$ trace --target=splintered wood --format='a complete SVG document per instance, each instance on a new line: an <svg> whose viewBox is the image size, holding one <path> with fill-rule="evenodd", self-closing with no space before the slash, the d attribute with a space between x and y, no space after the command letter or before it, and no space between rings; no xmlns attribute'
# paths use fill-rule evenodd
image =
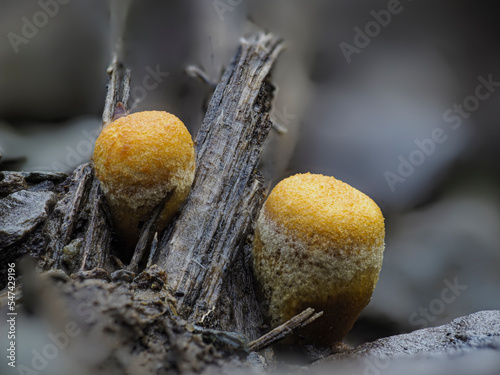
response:
<svg viewBox="0 0 500 375"><path fill-rule="evenodd" d="M252 223L261 206L264 196L263 181L257 170L262 147L272 125L269 115L273 88L269 80L270 71L283 47L282 41L273 35L260 33L242 41L236 55L226 70L213 95L200 130L196 138L197 168L192 190L172 228L161 241L156 263L168 273L168 283L178 300L177 309L182 316L193 321L199 321L218 305L223 294L245 286L241 282L252 283L248 273L248 250L243 246L252 229ZM242 257L239 270L241 281L233 287L225 285L238 279L231 277L231 268L238 256ZM235 301L233 314L241 315L243 306L237 306L242 301ZM247 306L258 308L252 290ZM217 308L213 315L217 316Z"/></svg>

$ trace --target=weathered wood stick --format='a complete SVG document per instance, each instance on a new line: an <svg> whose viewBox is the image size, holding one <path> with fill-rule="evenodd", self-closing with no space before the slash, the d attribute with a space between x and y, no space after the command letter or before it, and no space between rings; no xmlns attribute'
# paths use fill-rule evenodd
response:
<svg viewBox="0 0 500 375"><path fill-rule="evenodd" d="M130 85L131 71L114 58L107 71L110 77L102 119L103 121L103 126L106 126L116 118L121 116L123 111L128 111L128 104L130 93ZM117 109L119 113L119 116L116 116Z"/></svg>
<svg viewBox="0 0 500 375"><path fill-rule="evenodd" d="M271 127L269 115L272 87L268 77L272 67L283 47L282 41L271 34L261 33L243 40L236 55L226 70L214 93L200 130L196 138L197 168L192 190L172 230L161 241L156 263L167 271L169 286L178 298L178 311L183 316L197 322L217 305L230 267L252 228L252 222L263 200L263 186L256 177L256 170L264 141Z"/></svg>
<svg viewBox="0 0 500 375"><path fill-rule="evenodd" d="M140 233L139 239L134 251L133 255L128 267L127 267L129 271L133 272L137 272L140 263L143 259L148 249L148 245L150 245L152 241L155 234L155 225L158 218L162 212L164 208L166 203L171 197L174 193L176 189L172 189L167 195L152 211L150 218L146 222L143 227Z"/></svg>
<svg viewBox="0 0 500 375"><path fill-rule="evenodd" d="M323 315L323 311L315 314L313 308L308 308L302 312L281 325L275 328L261 337L249 343L249 349L252 351L260 351L292 334L297 329L305 326Z"/></svg>
<svg viewBox="0 0 500 375"><path fill-rule="evenodd" d="M88 204L91 209L89 216L89 222L82 248L82 258L80 270L89 270L95 268L104 268L108 259L110 253L112 236L110 220L110 216L103 192L100 187L99 181L93 177L92 185L92 189L89 195Z"/></svg>
<svg viewBox="0 0 500 375"><path fill-rule="evenodd" d="M52 213L45 224L44 235L48 241L46 249L46 256L54 262L54 268L63 268L63 258L64 260L63 248L70 243L73 238L74 231L77 226L79 215L82 211L86 198L91 188L93 175L92 170L89 164L83 164L76 169L70 178L66 183L67 191L65 195L58 201Z"/></svg>
<svg viewBox="0 0 500 375"><path fill-rule="evenodd" d="M52 213L46 222L43 234L47 239L45 260L47 261L43 268L52 268L65 269L70 273L79 270L87 270L98 267L104 269L109 256L111 244L111 226L104 196L101 190L100 185L94 174L92 162L79 166L68 179L65 194L57 203ZM130 70L114 59L108 70L110 77L103 116L103 127L117 116L126 113L130 90ZM69 256L63 253L63 249L73 241L74 248L79 249L78 237L82 237L81 250L76 254Z"/></svg>

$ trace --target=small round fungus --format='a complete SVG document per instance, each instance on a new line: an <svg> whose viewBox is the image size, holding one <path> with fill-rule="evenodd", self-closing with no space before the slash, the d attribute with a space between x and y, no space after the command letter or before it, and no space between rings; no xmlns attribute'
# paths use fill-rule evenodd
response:
<svg viewBox="0 0 500 375"><path fill-rule="evenodd" d="M328 347L342 340L371 298L382 264L384 245L384 219L378 206L369 197L347 184L332 177L308 173L295 175L278 183L267 199L259 215L256 226L253 253L253 267L264 308L273 327L283 323L309 307L325 312L323 316L300 330L295 338L305 344L312 344L318 347Z"/></svg>
<svg viewBox="0 0 500 375"><path fill-rule="evenodd" d="M188 194L194 178L195 164L195 153L191 136L182 122L174 115L161 111L146 111L128 115L117 119L103 129L96 142L93 157L96 175L100 183L110 209L117 234L131 247L137 243L141 221L147 220L153 209L170 193L172 194L165 206L157 222L157 230L163 229L176 212Z"/></svg>

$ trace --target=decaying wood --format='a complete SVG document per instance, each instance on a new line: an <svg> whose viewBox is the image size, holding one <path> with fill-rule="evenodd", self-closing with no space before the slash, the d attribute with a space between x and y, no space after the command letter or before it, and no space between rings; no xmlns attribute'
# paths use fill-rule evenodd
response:
<svg viewBox="0 0 500 375"><path fill-rule="evenodd" d="M260 351L279 341L292 334L297 329L306 326L324 314L321 312L314 314L315 310L312 308L308 308L302 312L281 325L277 327L261 337L249 343L249 349L252 351Z"/></svg>
<svg viewBox="0 0 500 375"><path fill-rule="evenodd" d="M112 228L104 195L95 176L92 162L80 166L76 169L66 183L66 192L56 205L44 228L44 235L48 240L46 251L44 269L54 268L63 269L70 273L98 268L112 269L109 257L111 250ZM103 116L103 125L107 124L117 117L126 113L130 90L130 70L115 59L108 69L110 77Z"/></svg>
<svg viewBox="0 0 500 375"><path fill-rule="evenodd" d="M154 223L161 209L157 208L143 227L141 239L129 265L114 248L113 232L105 197L95 176L92 162L79 166L66 181L58 185L56 203L39 231L44 238L44 254L39 265L45 270L59 269L83 279L98 278L105 280L133 279L138 272L162 268L168 277L168 288L176 298L176 307L179 315L201 326L242 333L250 340L261 335L262 316L254 292L250 261L252 224L264 200L264 181L257 169L263 144L272 125L269 115L273 88L270 82L270 71L283 47L281 40L270 34L259 33L241 41L240 47L216 88L196 140L197 168L192 191L174 222L162 235L154 232ZM110 79L103 118L104 125L127 113L130 88L130 71L115 59L109 69Z"/></svg>
<svg viewBox="0 0 500 375"><path fill-rule="evenodd" d="M7 285L7 274L8 264L26 256L38 258L44 253L44 248L47 240L43 233L43 228L58 199L58 187L67 177L65 173L43 172L5 172L0 174L0 291Z"/></svg>
<svg viewBox="0 0 500 375"><path fill-rule="evenodd" d="M114 58L107 71L110 77L110 81L108 85L108 89L102 118L104 127L115 119L114 118L119 117L128 111L128 103L130 95L130 82L131 74L130 69L126 68L121 62Z"/></svg>
<svg viewBox="0 0 500 375"><path fill-rule="evenodd" d="M250 259L252 243L249 242L243 247L242 251L238 251L235 260L231 266L220 294L219 303L201 318L205 317L203 324L222 329L238 332L244 335L247 339L252 340L260 336L263 323L263 319L260 308L255 295Z"/></svg>
<svg viewBox="0 0 500 375"><path fill-rule="evenodd" d="M217 306L231 266L252 228L252 222L262 202L264 188L256 172L263 144L272 125L269 115L272 87L269 81L269 73L283 46L281 40L272 35L261 33L251 38L242 40L237 54L225 72L213 95L200 130L196 138L197 167L192 190L170 234L161 242L157 264L167 271L170 287L178 298L178 310L181 315L197 322Z"/></svg>
<svg viewBox="0 0 500 375"><path fill-rule="evenodd" d="M153 238L156 234L154 230L154 226L156 222L164 208L166 203L174 193L175 189L172 189L166 196L153 210L152 215L144 225L140 232L139 239L136 246L131 260L127 269L133 272L138 272L139 264L144 257L148 249L148 246L151 245Z"/></svg>
<svg viewBox="0 0 500 375"><path fill-rule="evenodd" d="M92 170L89 164L85 164L78 167L73 174L70 180L66 182L68 189L67 193L58 202L47 222L44 229L44 234L48 241L46 253L48 259L53 260L55 268L62 268L63 258L63 248L70 243L73 237L73 232L76 227L77 221L90 186L92 183Z"/></svg>
<svg viewBox="0 0 500 375"><path fill-rule="evenodd" d="M105 268L110 251L112 235L111 230L108 210L104 195L100 187L99 181L93 177L92 183L92 187L88 201L91 206L91 211L89 215L89 223L85 235L85 239L83 243L82 254L82 258L80 270L89 270L95 268Z"/></svg>
<svg viewBox="0 0 500 375"><path fill-rule="evenodd" d="M44 269L52 268L63 269L70 273L79 270L87 270L97 267L105 267L110 251L112 233L107 206L98 181L95 179L92 166L88 163L78 167L72 176L66 182L66 193L57 203L52 213L46 222L43 234L47 239Z"/></svg>

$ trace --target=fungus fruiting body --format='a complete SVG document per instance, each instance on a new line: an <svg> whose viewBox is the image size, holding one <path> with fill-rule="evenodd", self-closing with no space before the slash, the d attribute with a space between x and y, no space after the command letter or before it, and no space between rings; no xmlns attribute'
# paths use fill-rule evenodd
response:
<svg viewBox="0 0 500 375"><path fill-rule="evenodd" d="M169 198L157 222L157 230L162 230L178 209L188 194L194 178L195 164L195 156L193 142L187 128L176 116L163 111L146 111L132 114L119 118L104 128L96 142L93 157L95 172L110 208L116 232L130 246L134 246L138 238L141 221L147 220L153 209L169 195Z"/></svg>
<svg viewBox="0 0 500 375"><path fill-rule="evenodd" d="M369 302L381 269L384 246L384 219L379 208L369 197L347 184L332 177L307 173L295 175L278 183L267 199L257 219L252 258L255 277L260 291L265 311L272 326L277 326L309 307L325 312L323 316L299 331L296 340L319 347L328 347L341 340L349 331L360 313Z"/></svg>

